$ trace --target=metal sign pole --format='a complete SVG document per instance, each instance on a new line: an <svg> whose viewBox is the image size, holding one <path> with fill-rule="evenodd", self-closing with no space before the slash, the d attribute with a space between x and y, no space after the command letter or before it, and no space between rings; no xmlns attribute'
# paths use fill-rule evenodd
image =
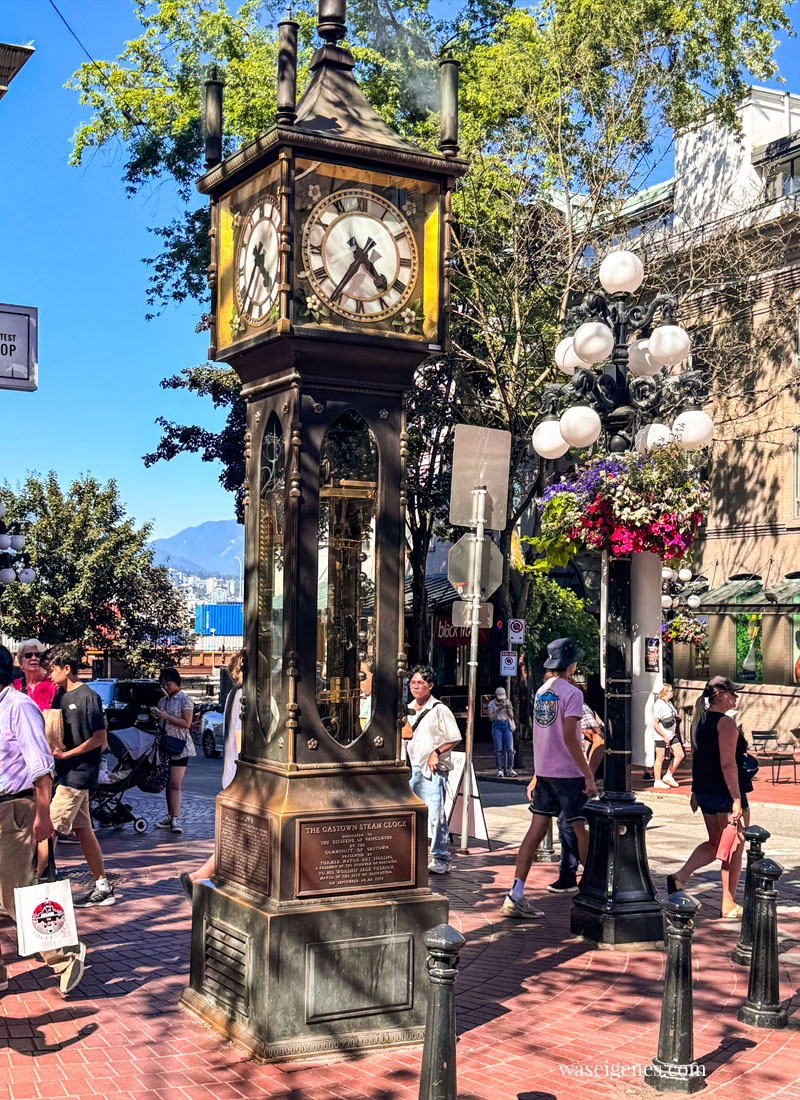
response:
<svg viewBox="0 0 800 1100"><path fill-rule="evenodd" d="M460 850L465 853L468 849L473 743L477 696L479 640L479 630L481 603L481 572L485 526L486 486L476 486L473 491L475 533L474 538L469 600L471 607L471 625L468 688L468 708L466 732L466 757L462 790L462 824Z"/></svg>

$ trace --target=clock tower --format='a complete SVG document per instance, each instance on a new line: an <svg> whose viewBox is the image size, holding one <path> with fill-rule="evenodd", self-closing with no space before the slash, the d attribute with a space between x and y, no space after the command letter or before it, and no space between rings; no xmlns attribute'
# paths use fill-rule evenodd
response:
<svg viewBox="0 0 800 1100"><path fill-rule="evenodd" d="M245 669L241 752L235 779L216 799L215 875L194 890L191 976L182 1004L263 1060L276 1061L323 1053L420 1042L423 1036L426 998L424 932L447 919L447 901L427 883L427 809L412 793L400 753L404 673L404 397L422 360L447 348L450 191L466 165L457 158L457 64L443 60L441 155L426 151L400 138L372 109L353 77L353 56L337 43L345 36L345 0L320 0L319 47L304 96L295 104L297 25L288 18L279 25L278 118L273 128L220 163L214 155L198 187L212 202L212 358L231 364L241 378L248 407L246 450Z"/></svg>

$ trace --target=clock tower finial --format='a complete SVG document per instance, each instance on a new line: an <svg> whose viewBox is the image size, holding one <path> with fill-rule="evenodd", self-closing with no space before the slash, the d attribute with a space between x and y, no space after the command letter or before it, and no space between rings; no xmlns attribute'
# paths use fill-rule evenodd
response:
<svg viewBox="0 0 800 1100"><path fill-rule="evenodd" d="M318 32L327 44L335 46L336 42L344 37L346 33L346 0L319 0L319 13Z"/></svg>

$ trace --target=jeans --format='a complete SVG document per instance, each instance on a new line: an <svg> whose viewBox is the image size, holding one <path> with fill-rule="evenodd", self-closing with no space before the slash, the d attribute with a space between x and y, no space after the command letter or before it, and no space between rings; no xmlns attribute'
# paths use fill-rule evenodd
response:
<svg viewBox="0 0 800 1100"><path fill-rule="evenodd" d="M559 867L559 878L563 881L575 882L579 864L579 852L576 834L572 826L566 819L565 814L562 810L558 818L558 830L561 847L561 855Z"/></svg>
<svg viewBox="0 0 800 1100"><path fill-rule="evenodd" d="M430 858L450 862L448 823L445 816L445 795L446 777L435 773L430 780L423 775L420 767L412 765L411 769L410 788L428 807L428 834L430 842Z"/></svg>
<svg viewBox="0 0 800 1100"><path fill-rule="evenodd" d="M510 771L513 767L515 753L514 749L513 734L508 719L492 721L491 730L496 761L497 771Z"/></svg>

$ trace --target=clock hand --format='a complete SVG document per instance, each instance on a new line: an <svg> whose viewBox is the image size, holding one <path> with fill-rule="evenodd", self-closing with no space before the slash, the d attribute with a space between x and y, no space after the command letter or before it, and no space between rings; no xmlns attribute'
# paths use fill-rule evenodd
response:
<svg viewBox="0 0 800 1100"><path fill-rule="evenodd" d="M357 272L361 266L361 259L357 258L351 264L338 284L330 296L330 301L336 301L341 295L345 287Z"/></svg>
<svg viewBox="0 0 800 1100"><path fill-rule="evenodd" d="M250 297L251 288L253 283L253 280L257 272L257 268L255 266L252 272L242 299L246 309L246 307Z"/></svg>
<svg viewBox="0 0 800 1100"><path fill-rule="evenodd" d="M255 267L261 274L265 290L269 291L273 280L266 268L264 260L265 251L263 245L259 242L253 249L252 254Z"/></svg>
<svg viewBox="0 0 800 1100"><path fill-rule="evenodd" d="M388 286L387 278L379 272L377 270L374 265L368 258L361 262L372 278L377 290L381 291L385 291Z"/></svg>
<svg viewBox="0 0 800 1100"><path fill-rule="evenodd" d="M363 248L359 246L355 238L350 238L349 245L353 248L355 257L366 269L372 278L377 290L381 291L387 289L388 283L386 277L379 273L372 262L369 258L369 253L375 245L373 238L369 237L366 242Z"/></svg>

